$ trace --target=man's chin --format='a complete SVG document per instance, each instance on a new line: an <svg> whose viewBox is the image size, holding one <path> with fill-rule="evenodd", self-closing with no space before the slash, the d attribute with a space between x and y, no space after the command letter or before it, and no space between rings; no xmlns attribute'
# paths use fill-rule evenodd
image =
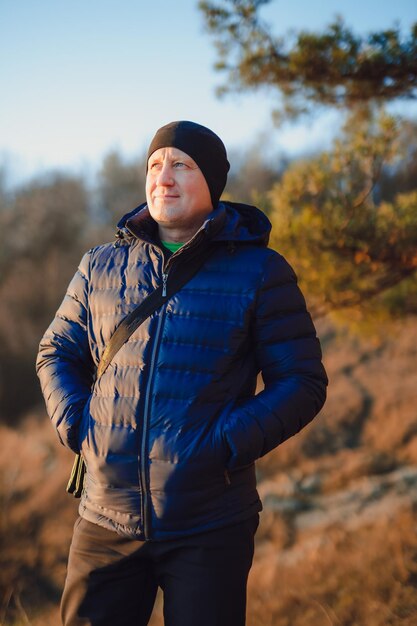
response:
<svg viewBox="0 0 417 626"><path fill-rule="evenodd" d="M173 224L181 220L181 207L168 206L170 207L162 206L152 207L154 208L150 208L150 212L151 216L158 224L165 225Z"/></svg>

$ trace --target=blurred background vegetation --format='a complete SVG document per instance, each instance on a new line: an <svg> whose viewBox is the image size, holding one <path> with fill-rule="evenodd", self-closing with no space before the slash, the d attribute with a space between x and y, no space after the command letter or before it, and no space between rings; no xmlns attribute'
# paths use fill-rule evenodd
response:
<svg viewBox="0 0 417 626"><path fill-rule="evenodd" d="M277 92L277 106L271 121L271 131L285 119L311 115L320 107L336 107L343 113L343 123L330 148L294 158L273 159L260 142L244 152L230 154L232 168L223 198L255 204L265 211L273 225L271 245L286 256L295 269L321 336L330 380L329 401L321 416L305 431L258 463L258 477L265 508L258 536L258 550L250 585L249 625L295 626L417 624L417 387L415 378L417 345L417 120L389 114L390 101L417 97L417 24L405 35L395 27L360 38L338 18L320 33L300 32L279 39L259 17L264 0L227 0L199 3L202 17L218 51L217 69L226 77L219 92L268 89ZM112 239L117 219L144 200L145 154L129 160L115 150L106 155L94 179L55 171L10 187L5 170L0 173L0 228L4 238L0 253L0 426L4 452L0 461L0 532L0 624L58 624L57 607L76 505L63 491L72 455L58 446L46 418L33 366L38 344L85 249ZM159 606L151 624L162 624Z"/></svg>

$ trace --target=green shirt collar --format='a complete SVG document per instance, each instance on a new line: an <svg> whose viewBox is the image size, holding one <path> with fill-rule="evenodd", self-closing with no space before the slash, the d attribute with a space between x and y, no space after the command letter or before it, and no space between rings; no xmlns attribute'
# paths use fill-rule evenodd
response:
<svg viewBox="0 0 417 626"><path fill-rule="evenodd" d="M167 249L173 253L174 253L180 249L184 244L184 242L179 243L177 242L172 242L162 241L162 243Z"/></svg>

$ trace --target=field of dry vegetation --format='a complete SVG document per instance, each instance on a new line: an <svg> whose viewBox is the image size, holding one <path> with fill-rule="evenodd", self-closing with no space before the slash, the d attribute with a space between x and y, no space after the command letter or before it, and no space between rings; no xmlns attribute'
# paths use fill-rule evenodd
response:
<svg viewBox="0 0 417 626"><path fill-rule="evenodd" d="M303 432L258 463L259 488L264 505L257 541L256 556L249 583L248 626L412 626L417 624L417 395L415 375L417 351L417 319L408 317L381 339L361 340L338 335L326 324L320 329L330 382L328 403L320 416ZM1 425L0 490L1 507L0 530L0 625L56 626L59 622L57 607L65 573L66 559L77 504L64 490L73 455L59 445L42 407L28 415L18 427ZM161 598L158 599L151 625L161 626Z"/></svg>

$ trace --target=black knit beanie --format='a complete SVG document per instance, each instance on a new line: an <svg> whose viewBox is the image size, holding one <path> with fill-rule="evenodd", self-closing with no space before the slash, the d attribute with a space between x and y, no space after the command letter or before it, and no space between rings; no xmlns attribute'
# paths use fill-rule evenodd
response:
<svg viewBox="0 0 417 626"><path fill-rule="evenodd" d="M152 140L148 150L147 159L159 148L170 147L178 148L190 156L196 163L201 170L206 180L214 209L217 205L225 186L230 165L228 161L225 146L219 137L211 130L199 124L189 121L175 121L164 126L159 129Z"/></svg>

